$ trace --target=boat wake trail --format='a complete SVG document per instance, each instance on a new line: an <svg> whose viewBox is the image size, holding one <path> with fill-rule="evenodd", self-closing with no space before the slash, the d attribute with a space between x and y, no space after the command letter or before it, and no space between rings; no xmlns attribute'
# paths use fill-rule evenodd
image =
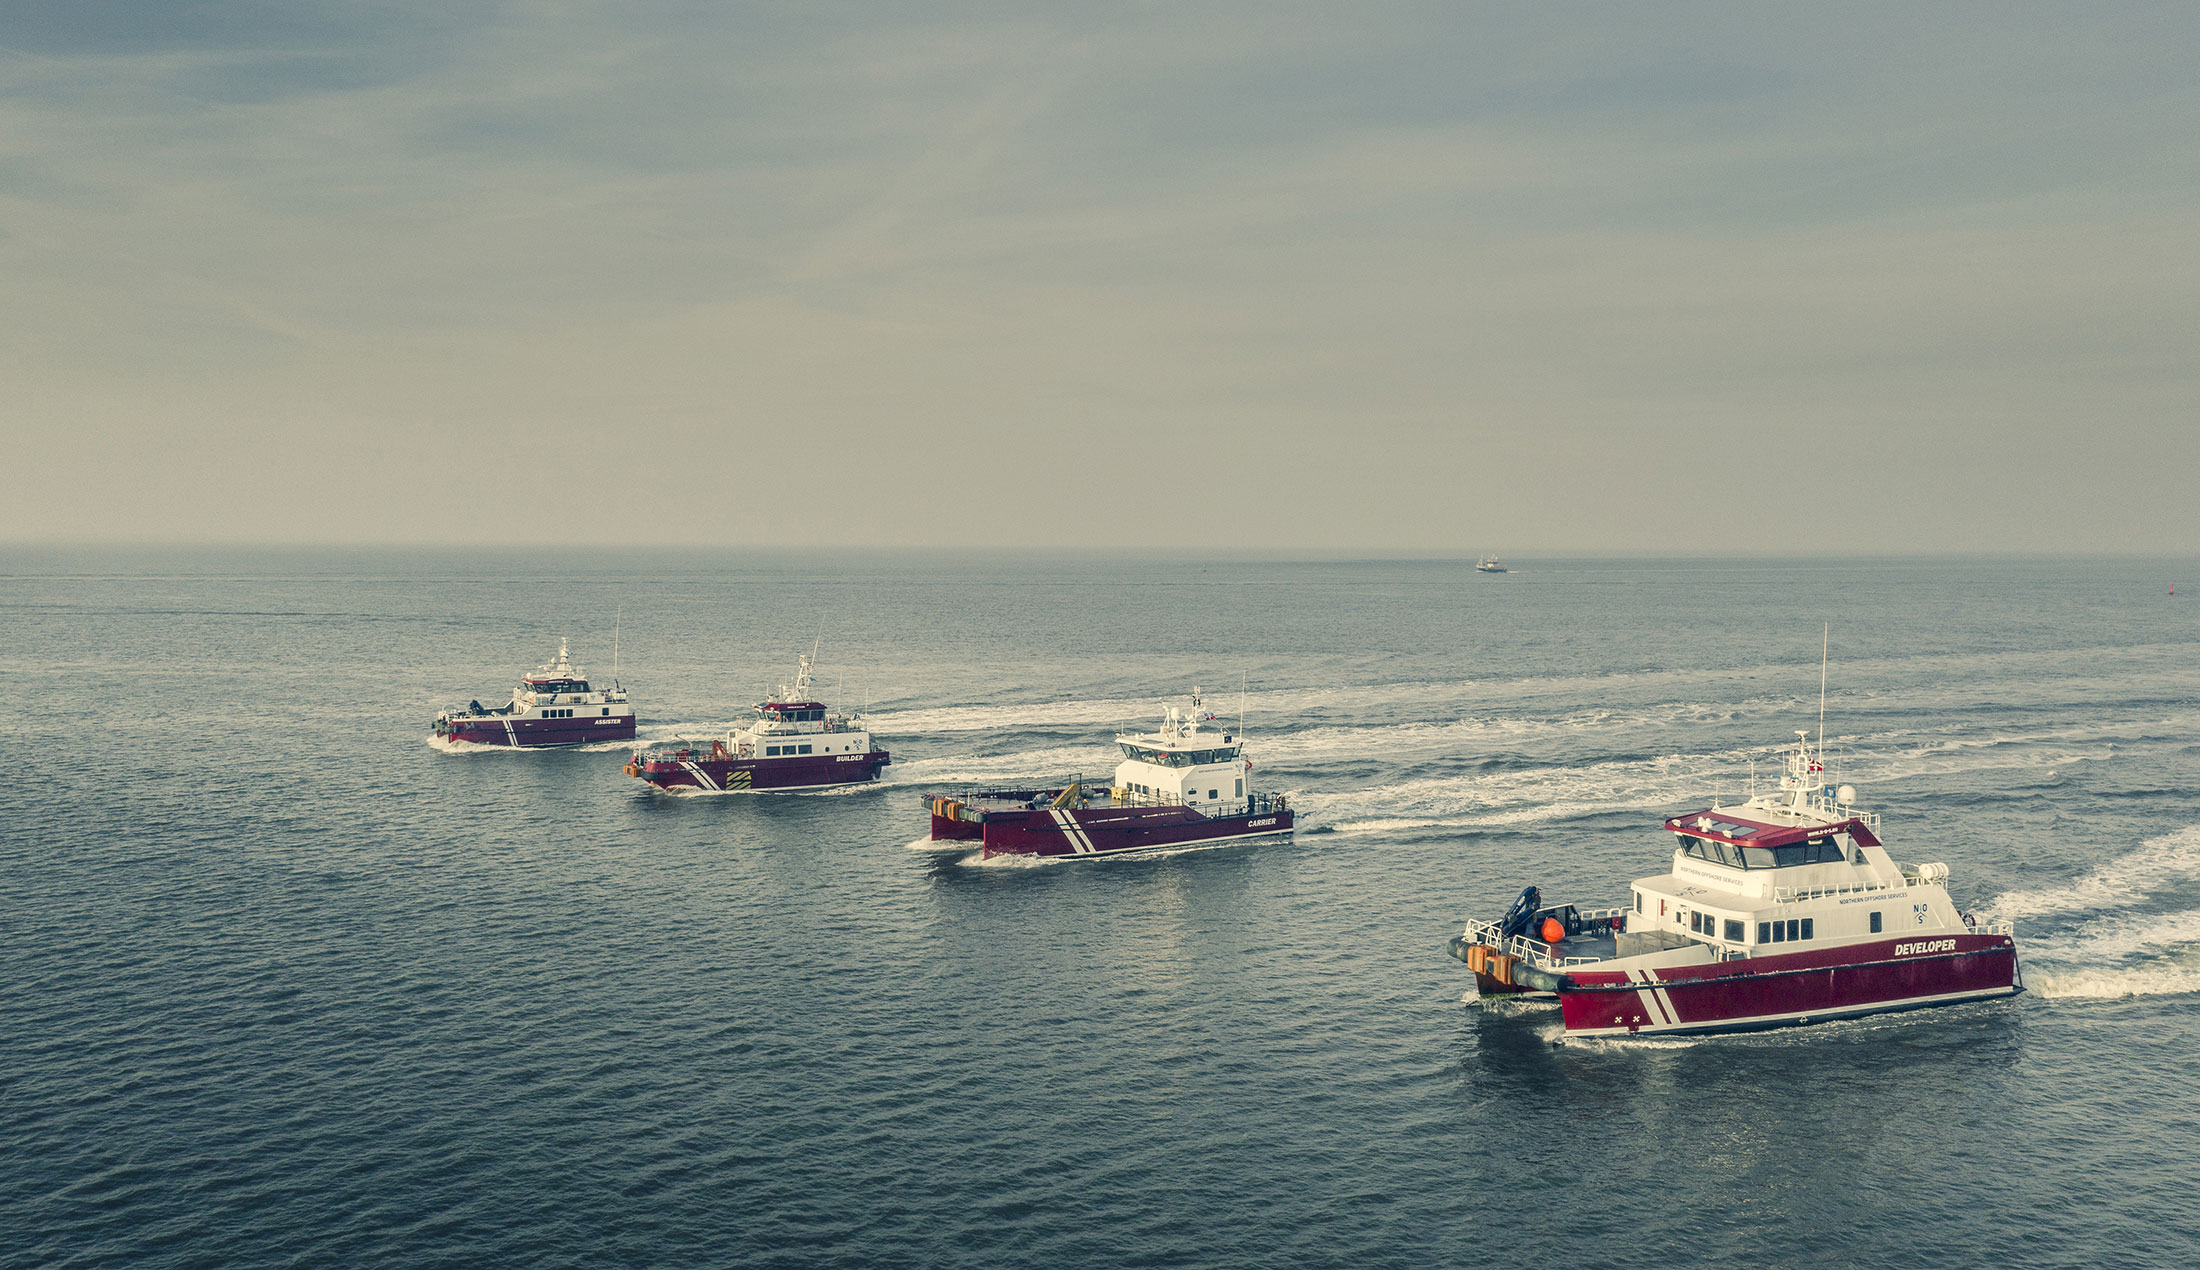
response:
<svg viewBox="0 0 2200 1270"><path fill-rule="evenodd" d="M2200 908L2162 912L2155 901L2166 894L2188 893L2200 876L2200 825L2155 838L2064 887L2012 892L2000 897L1989 911L2003 919L2091 914L2078 924L2040 939L2023 941L2023 953L2032 968L2027 975L2029 988L2048 998L2097 999L2200 993Z"/></svg>
<svg viewBox="0 0 2200 1270"><path fill-rule="evenodd" d="M2057 913L2097 911L2106 908L2128 907L2142 900L2149 889L2160 890L2164 884L2200 879L2200 826L2194 826L2144 842L2137 850L2104 865L2067 886L2009 893L1995 900L1992 911L1997 918L2012 919Z"/></svg>

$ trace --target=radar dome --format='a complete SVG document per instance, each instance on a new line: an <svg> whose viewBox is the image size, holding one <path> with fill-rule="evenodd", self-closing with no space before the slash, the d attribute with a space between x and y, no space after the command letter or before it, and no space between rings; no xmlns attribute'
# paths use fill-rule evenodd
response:
<svg viewBox="0 0 2200 1270"><path fill-rule="evenodd" d="M1836 792L1837 800L1841 803L1846 804L1853 803L1857 796L1855 787L1843 783Z"/></svg>

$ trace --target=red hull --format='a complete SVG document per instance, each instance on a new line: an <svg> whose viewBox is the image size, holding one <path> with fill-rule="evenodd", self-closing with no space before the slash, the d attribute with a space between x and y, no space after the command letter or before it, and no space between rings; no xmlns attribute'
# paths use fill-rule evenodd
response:
<svg viewBox="0 0 2200 1270"><path fill-rule="evenodd" d="M631 741L636 735L636 720L632 714L621 717L504 720L495 716L457 718L438 725L438 733L450 740L483 745L529 748L561 746L597 742Z"/></svg>
<svg viewBox="0 0 2200 1270"><path fill-rule="evenodd" d="M742 760L711 756L708 750L686 757L639 759L629 763L625 771L661 789L691 788L713 792L806 788L872 781L891 760L888 751L876 750L861 754L820 755Z"/></svg>
<svg viewBox="0 0 2200 1270"><path fill-rule="evenodd" d="M1962 935L1884 940L1692 966L1632 971L1569 970L1558 993L1567 1032L1593 1035L1718 1032L1782 1026L2013 994L2020 990L2014 941L2006 935Z"/></svg>
<svg viewBox="0 0 2200 1270"><path fill-rule="evenodd" d="M1006 854L1048 857L1104 855L1187 846L1287 833L1294 827L1294 814L1287 810L1211 818L1184 807L1151 807L1147 808L1100 808L1077 811L1035 810L1012 816L985 819L980 836L983 859Z"/></svg>

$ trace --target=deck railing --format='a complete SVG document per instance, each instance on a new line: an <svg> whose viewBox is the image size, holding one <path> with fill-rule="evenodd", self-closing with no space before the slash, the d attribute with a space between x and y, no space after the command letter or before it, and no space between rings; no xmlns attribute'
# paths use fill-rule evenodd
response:
<svg viewBox="0 0 2200 1270"><path fill-rule="evenodd" d="M1469 919L1463 931L1463 937L1473 942L1496 948L1501 952L1528 960L1537 965L1560 968L1599 963L1604 958L1561 956L1552 945L1523 935L1503 936L1500 923ZM1583 921L1601 920L1624 914L1629 910L1615 907L1603 909L1576 909Z"/></svg>
<svg viewBox="0 0 2200 1270"><path fill-rule="evenodd" d="M1773 887L1771 896L1776 903L1789 903L1840 895L1880 892L1894 892L1908 887L1943 884L1947 880L1948 870L1942 863L1916 866L1900 866L1904 871L1898 880L1883 882L1868 882L1822 887Z"/></svg>

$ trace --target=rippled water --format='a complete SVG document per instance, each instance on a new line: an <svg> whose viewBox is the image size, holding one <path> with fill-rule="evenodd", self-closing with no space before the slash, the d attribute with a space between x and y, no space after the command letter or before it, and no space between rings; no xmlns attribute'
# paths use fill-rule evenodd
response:
<svg viewBox="0 0 2200 1270"><path fill-rule="evenodd" d="M1540 562L1491 578L1462 565L798 557L15 551L0 557L0 680L9 703L0 854L0 1260L24 1264L1453 1265L2195 1265L2200 1253L2189 1197L2200 1142L2200 608L2194 561ZM2015 918L2030 994L2005 1002L1728 1039L1558 1045L1550 1010L1478 1005L1443 941L1532 881L1554 896L1604 901L1664 860L1657 821L1715 792L1738 796L1794 727L1815 726L1820 624L1833 625L1828 737L1900 859L1947 861L1959 903ZM1109 770L1108 735L1200 683L1227 713L1243 676L1257 781L1294 792L1305 815L1297 839L1146 859L994 867L909 848L926 830L918 791L975 779ZM621 670L652 739L719 729L791 672L795 653L822 634L824 695L870 704L895 761L881 787L821 794L667 798L620 774L622 750L446 753L428 742L437 707L500 696L564 634L601 678L621 608Z"/></svg>

